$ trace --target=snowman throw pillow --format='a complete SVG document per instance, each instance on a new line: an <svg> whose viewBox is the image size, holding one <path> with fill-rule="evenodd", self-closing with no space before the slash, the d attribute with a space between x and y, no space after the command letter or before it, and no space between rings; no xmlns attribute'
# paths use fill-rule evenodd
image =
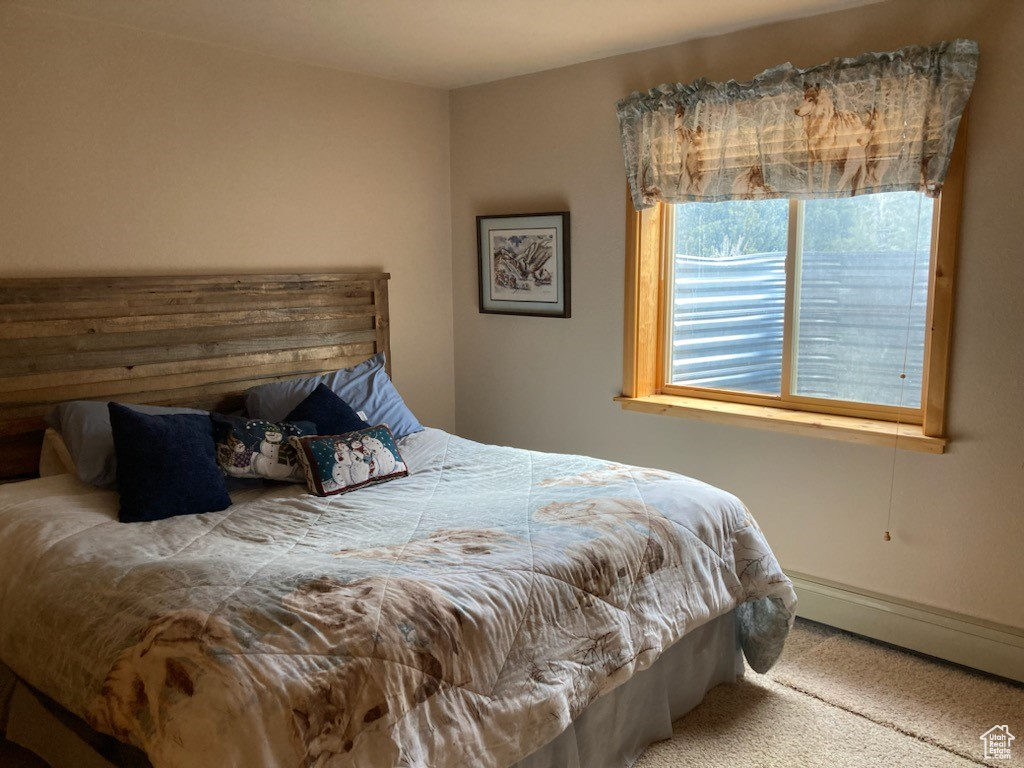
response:
<svg viewBox="0 0 1024 768"><path fill-rule="evenodd" d="M344 493L366 486L409 475L389 427L384 424L340 435L303 437L290 437L305 473L307 486L310 492L318 496L326 496Z"/></svg>
<svg viewBox="0 0 1024 768"><path fill-rule="evenodd" d="M275 423L263 420L217 414L211 414L217 445L217 458L222 471L230 477L243 478L259 478L298 483L304 482L303 470L297 458L295 448L288 442L291 437L316 434L315 423L302 421Z"/></svg>

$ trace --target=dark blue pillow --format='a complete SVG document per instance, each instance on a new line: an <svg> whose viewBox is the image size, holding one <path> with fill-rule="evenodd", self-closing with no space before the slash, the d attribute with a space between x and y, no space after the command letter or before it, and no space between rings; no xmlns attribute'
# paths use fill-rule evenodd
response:
<svg viewBox="0 0 1024 768"><path fill-rule="evenodd" d="M285 417L285 421L291 422L306 421L316 423L318 435L339 435L371 427L338 395L325 384L321 383Z"/></svg>
<svg viewBox="0 0 1024 768"><path fill-rule="evenodd" d="M146 415L112 402L108 406L117 463L116 476L120 499L119 519L123 522L153 521L180 515L220 511L231 505L224 478L217 463L212 423L209 416L200 414Z"/></svg>

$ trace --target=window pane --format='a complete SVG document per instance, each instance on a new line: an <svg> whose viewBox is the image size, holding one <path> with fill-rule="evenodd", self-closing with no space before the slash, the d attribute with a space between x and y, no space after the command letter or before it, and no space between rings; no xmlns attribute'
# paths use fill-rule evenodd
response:
<svg viewBox="0 0 1024 768"><path fill-rule="evenodd" d="M796 395L878 404L920 408L933 200L915 192L895 192L840 199L806 201L805 206L803 247L797 293L793 391ZM905 356L907 378L900 389Z"/></svg>
<svg viewBox="0 0 1024 768"><path fill-rule="evenodd" d="M780 395L781 381L788 213L787 200L694 203L674 206L675 239L669 382L674 384Z"/></svg>

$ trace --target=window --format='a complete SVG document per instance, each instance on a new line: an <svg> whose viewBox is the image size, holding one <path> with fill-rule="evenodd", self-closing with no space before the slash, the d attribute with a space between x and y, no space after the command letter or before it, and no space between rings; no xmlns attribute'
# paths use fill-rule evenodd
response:
<svg viewBox="0 0 1024 768"><path fill-rule="evenodd" d="M854 408L890 415L896 408L905 418L919 420L933 199L916 192L897 192L848 198L796 201L772 200L673 205L667 210L673 232L667 264L667 371L665 391L728 392L794 404L817 400L830 401L839 410Z"/></svg>
<svg viewBox="0 0 1024 768"><path fill-rule="evenodd" d="M944 412L952 291L952 277L962 162L961 152L955 152L941 200L910 191L802 201L771 199L655 206L639 214L630 207L629 255L623 407L638 410L819 433L865 442L891 444L898 433L897 446L940 453L944 447Z"/></svg>

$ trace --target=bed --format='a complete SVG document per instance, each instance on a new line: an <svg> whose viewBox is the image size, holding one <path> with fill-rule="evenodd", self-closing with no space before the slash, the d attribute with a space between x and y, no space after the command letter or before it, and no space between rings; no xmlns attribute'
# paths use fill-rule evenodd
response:
<svg viewBox="0 0 1024 768"><path fill-rule="evenodd" d="M65 765L426 766L625 766L651 741L671 734L671 721L698 703L708 688L742 673L741 649L751 667L762 672L774 662L793 618L795 596L756 523L735 496L682 475L593 459L479 444L429 427L397 440L409 476L339 496L313 497L300 485L266 484L234 490L228 510L146 523L118 523L116 491L95 488L66 473L0 486L0 660L12 674L12 692L0 716L9 737ZM388 351L387 274L13 281L5 282L0 412L7 475L28 474L40 459L44 413L56 402L80 397L194 405L223 412L240 406L245 390L264 381L317 375ZM66 742L40 733L57 725L69 732Z"/></svg>

